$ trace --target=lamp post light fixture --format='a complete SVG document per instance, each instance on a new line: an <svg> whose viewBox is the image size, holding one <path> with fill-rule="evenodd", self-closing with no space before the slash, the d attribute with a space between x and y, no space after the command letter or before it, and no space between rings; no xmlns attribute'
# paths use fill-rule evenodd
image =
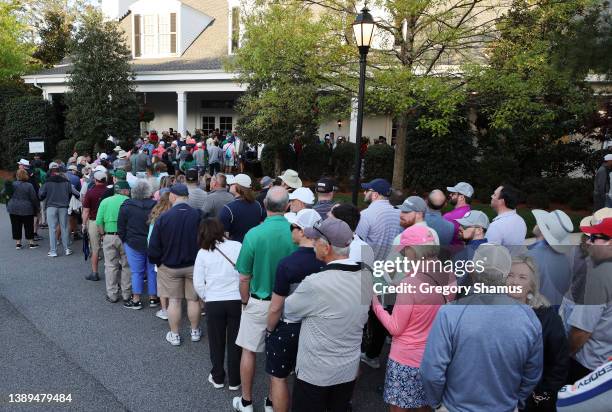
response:
<svg viewBox="0 0 612 412"><path fill-rule="evenodd" d="M361 166L360 153L363 123L363 110L365 91L366 58L370 48L375 26L375 22L366 5L357 16L352 26L355 39L360 55L360 68L357 115L355 155L354 184L352 196L352 202L356 207L358 203L358 194L360 190L360 182Z"/></svg>

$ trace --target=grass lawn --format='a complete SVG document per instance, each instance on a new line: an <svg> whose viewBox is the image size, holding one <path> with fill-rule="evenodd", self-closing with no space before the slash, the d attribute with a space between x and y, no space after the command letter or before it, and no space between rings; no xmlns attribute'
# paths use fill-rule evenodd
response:
<svg viewBox="0 0 612 412"><path fill-rule="evenodd" d="M533 237L532 230L536 223L535 218L531 212L531 208L524 206L519 206L518 211L519 215L525 220L528 230L527 237ZM496 215L496 214L489 204L484 204L476 202L473 202L471 206L473 210L479 210L485 213L491 221ZM571 219L574 225L574 232L579 232L579 224L581 219L588 215L586 212L581 213L565 210L568 215ZM342 202L351 203L352 194L348 193L337 193L334 198L338 201ZM360 210L368 206L363 200L363 190L359 194L359 199L358 206ZM452 209L448 204L443 210L444 213Z"/></svg>

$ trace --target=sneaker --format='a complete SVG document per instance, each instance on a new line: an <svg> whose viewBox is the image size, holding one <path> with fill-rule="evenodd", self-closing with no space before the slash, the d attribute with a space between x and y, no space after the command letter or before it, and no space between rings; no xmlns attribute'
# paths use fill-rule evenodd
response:
<svg viewBox="0 0 612 412"><path fill-rule="evenodd" d="M236 391L240 389L241 385L239 384L235 386L233 386L229 385L228 388L231 391Z"/></svg>
<svg viewBox="0 0 612 412"><path fill-rule="evenodd" d="M214 382L212 375L213 374L209 374L208 378L208 382L210 382L215 389L220 389L224 387L224 385L223 383L219 384Z"/></svg>
<svg viewBox="0 0 612 412"><path fill-rule="evenodd" d="M23 247L21 243L17 243L19 244L16 244L16 250L21 250Z"/></svg>
<svg viewBox="0 0 612 412"><path fill-rule="evenodd" d="M56 257L58 256L56 252L48 252L48 257Z"/></svg>
<svg viewBox="0 0 612 412"><path fill-rule="evenodd" d="M65 250L65 255L68 256L73 254L73 251L72 250L68 248L68 249Z"/></svg>
<svg viewBox="0 0 612 412"><path fill-rule="evenodd" d="M160 319L164 320L168 320L168 318L167 311L164 309L159 309L154 315Z"/></svg>
<svg viewBox="0 0 612 412"><path fill-rule="evenodd" d="M138 310L142 309L142 302L140 301L135 301L131 298L124 302L123 306L126 308L128 308Z"/></svg>
<svg viewBox="0 0 612 412"><path fill-rule="evenodd" d="M380 368L380 363L379 358L369 358L365 353L361 353L360 360L371 368L376 369Z"/></svg>
<svg viewBox="0 0 612 412"><path fill-rule="evenodd" d="M107 302L113 303L117 303L119 299L117 298L111 298L107 295L106 294L105 298Z"/></svg>
<svg viewBox="0 0 612 412"><path fill-rule="evenodd" d="M166 340L172 345L175 346L179 346L181 343L181 338L179 334L176 334L170 331L169 331L166 336Z"/></svg>
<svg viewBox="0 0 612 412"><path fill-rule="evenodd" d="M267 412L274 412L273 409L273 405L271 400L267 397L264 400L264 411Z"/></svg>
<svg viewBox="0 0 612 412"><path fill-rule="evenodd" d="M42 223L38 226L41 228L45 228L44 229L48 228L48 224L44 223Z"/></svg>
<svg viewBox="0 0 612 412"><path fill-rule="evenodd" d="M95 281L99 281L100 279L98 273L94 272L92 272L92 273L86 276L85 277L86 280Z"/></svg>
<svg viewBox="0 0 612 412"><path fill-rule="evenodd" d="M240 396L238 397L234 397L232 401L232 405L235 411L240 412L253 412L253 407L252 402L250 405L244 406L242 402L242 397Z"/></svg>
<svg viewBox="0 0 612 412"><path fill-rule="evenodd" d="M29 249L35 249L39 247L39 245L35 243L31 243L30 245L29 243Z"/></svg>
<svg viewBox="0 0 612 412"><path fill-rule="evenodd" d="M153 308L158 307L160 303L160 299L158 298L150 298L149 301L149 307Z"/></svg>
<svg viewBox="0 0 612 412"><path fill-rule="evenodd" d="M195 329L191 329L191 340L192 342L196 342L200 341L201 337L201 329L199 328Z"/></svg>
<svg viewBox="0 0 612 412"><path fill-rule="evenodd" d="M44 239L43 237L37 234L35 234L33 238L34 241L40 241Z"/></svg>

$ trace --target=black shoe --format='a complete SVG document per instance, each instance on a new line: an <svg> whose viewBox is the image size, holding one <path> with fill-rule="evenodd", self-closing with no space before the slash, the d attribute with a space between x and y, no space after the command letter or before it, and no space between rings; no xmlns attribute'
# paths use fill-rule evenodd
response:
<svg viewBox="0 0 612 412"><path fill-rule="evenodd" d="M149 307L153 308L158 307L160 303L160 299L158 297L156 298L150 298L149 301Z"/></svg>
<svg viewBox="0 0 612 412"><path fill-rule="evenodd" d="M44 228L44 229L48 228L48 224L44 223L43 223L39 225L40 228Z"/></svg>
<svg viewBox="0 0 612 412"><path fill-rule="evenodd" d="M124 302L123 306L127 308L138 310L142 309L142 302L140 301L133 301L131 298Z"/></svg>
<svg viewBox="0 0 612 412"><path fill-rule="evenodd" d="M39 245L35 243L31 243L30 245L29 243L29 249L35 249L39 247Z"/></svg>
<svg viewBox="0 0 612 412"><path fill-rule="evenodd" d="M33 238L34 241L40 241L44 239L43 237L37 234L35 234Z"/></svg>
<svg viewBox="0 0 612 412"><path fill-rule="evenodd" d="M85 277L86 280L95 281L99 281L100 279L98 275L98 273L92 273L86 276Z"/></svg>
<svg viewBox="0 0 612 412"><path fill-rule="evenodd" d="M22 248L22 244L21 243L17 243L16 245L16 249L19 250L23 249Z"/></svg>
<svg viewBox="0 0 612 412"><path fill-rule="evenodd" d="M107 294L105 297L105 298L107 302L114 303L116 303L120 300L117 298L113 298L115 299L110 298Z"/></svg>

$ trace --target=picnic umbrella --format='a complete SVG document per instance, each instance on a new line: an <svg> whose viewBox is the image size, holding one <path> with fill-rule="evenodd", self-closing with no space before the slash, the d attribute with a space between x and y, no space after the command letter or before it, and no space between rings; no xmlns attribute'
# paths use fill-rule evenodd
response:
<svg viewBox="0 0 612 412"><path fill-rule="evenodd" d="M83 240L82 248L84 256L85 261L87 261L87 260L90 255L89 238L89 236L87 231L85 231L84 230L82 242Z"/></svg>

